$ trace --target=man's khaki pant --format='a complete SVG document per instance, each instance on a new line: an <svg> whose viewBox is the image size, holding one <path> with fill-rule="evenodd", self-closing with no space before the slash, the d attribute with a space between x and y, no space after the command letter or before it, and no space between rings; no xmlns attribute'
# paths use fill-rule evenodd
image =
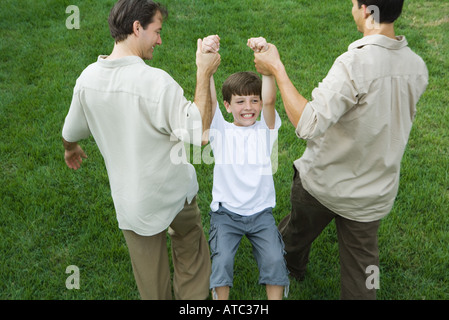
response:
<svg viewBox="0 0 449 320"><path fill-rule="evenodd" d="M209 294L209 281L211 266L209 249L202 225L200 212L195 197L190 204L186 203L184 208L176 217L168 230L171 240L173 268L174 266L173 287L175 299L184 300L199 300L206 299ZM129 251L135 278L141 298L145 300L172 300L172 295L166 231L162 232L153 236L141 236L129 230L123 230Z"/></svg>

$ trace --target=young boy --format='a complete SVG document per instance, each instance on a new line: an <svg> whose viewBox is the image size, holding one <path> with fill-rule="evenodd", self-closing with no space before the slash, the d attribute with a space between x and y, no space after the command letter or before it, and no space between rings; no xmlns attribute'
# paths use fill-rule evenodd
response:
<svg viewBox="0 0 449 320"><path fill-rule="evenodd" d="M222 92L226 111L233 114L234 123L228 123L224 118L216 102L215 86L211 77L212 112L213 117L209 134L209 139L215 160L211 209L210 243L212 262L212 273L209 281L213 299L224 300L229 299L229 290L233 283L233 270L234 258L240 242L244 234L250 240L259 270L259 284L265 284L268 299L282 299L283 290L287 293L289 284L288 273L284 258L284 245L272 214L272 209L275 205L275 192L272 174L271 153L281 121L275 109L276 85L273 77L264 76L262 81L259 75L253 72L239 72L230 76L223 85ZM219 36L210 36L203 41L203 51L216 52L219 47ZM268 45L264 38L250 38L247 45L257 52L268 50Z"/></svg>

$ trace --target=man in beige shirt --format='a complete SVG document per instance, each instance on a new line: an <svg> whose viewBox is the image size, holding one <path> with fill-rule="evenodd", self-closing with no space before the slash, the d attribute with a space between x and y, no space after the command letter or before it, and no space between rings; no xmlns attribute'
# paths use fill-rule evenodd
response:
<svg viewBox="0 0 449 320"><path fill-rule="evenodd" d="M119 227L123 231L128 247L135 277L140 294L143 299L172 299L166 232L168 228L171 238L174 272L174 293L176 299L206 299L209 293L210 256L196 199L198 185L194 167L185 160L171 159L172 150L179 147L180 141L201 145L202 133L207 130L211 120L210 78L217 69L220 62L219 53L202 53L202 41L198 39L197 64L197 85L193 104L185 98L182 88L164 71L147 65L143 59L151 60L156 47L162 44L161 31L166 9L151 0L119 0L111 11L109 18L110 32L115 41L113 52L108 56L100 56L97 61L85 69L76 82L71 105L62 132L67 166L73 169L78 169L86 155L77 142L88 137L92 134L104 159L108 175Z"/></svg>
<svg viewBox="0 0 449 320"><path fill-rule="evenodd" d="M308 101L298 92L289 79L275 46L271 45L267 53L255 53L256 68L261 74L275 75L289 119L296 128L296 136L309 142L303 156L294 162L295 174L291 193L292 211L279 225L286 246L288 267L292 275L300 279L304 277L311 244L331 220L335 219L339 244L341 272L341 299L375 299L378 282L379 258L377 236L380 220L390 212L397 194L399 183L400 163L408 140L418 101L428 84L428 74L426 66L422 59L411 51L404 36L395 36L394 22L402 12L403 0L378 1L353 0L352 13L359 31L365 36L350 45L347 52L338 57L327 76L312 93L312 100Z"/></svg>

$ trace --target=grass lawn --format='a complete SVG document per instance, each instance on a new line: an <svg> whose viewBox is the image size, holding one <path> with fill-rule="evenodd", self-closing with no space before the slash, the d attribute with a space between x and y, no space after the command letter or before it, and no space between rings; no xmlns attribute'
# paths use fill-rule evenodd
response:
<svg viewBox="0 0 449 320"><path fill-rule="evenodd" d="M69 171L64 162L61 132L77 77L88 64L96 61L98 55L110 53L113 46L106 20L115 0L75 0L70 3L62 0L23 1L1 0L0 6L0 299L139 299L125 242L118 228L103 160L92 138L80 143L89 157L78 172ZM426 61L430 75L429 87L418 104L418 112L402 164L400 191L391 214L383 220L379 233L381 270L378 300L449 299L449 91L449 2L433 0L406 0L403 14L396 26L397 33L406 35L411 48ZM166 70L185 90L186 97L193 99L195 83L195 61L196 39L211 34L220 34L222 63L214 78L219 89L226 77L233 72L254 69L252 53L245 43L249 37L260 36L277 45L291 79L302 94L309 99L313 88L325 77L333 62L354 41L361 38L351 17L351 0L308 1L246 0L165 0L170 15L164 26L162 35L163 45L157 48L151 65ZM306 279L300 283L292 280L288 300L313 299L330 300L339 298L339 258L335 227L332 222L314 243ZM277 108L284 123L280 130L277 158L278 170L274 176L277 198L274 214L277 222L289 213L293 161L301 156L306 142L297 139L278 95ZM265 289L257 284L258 273L249 242L244 238L236 257L234 286L231 292L231 299L265 299ZM208 210L211 199L213 166L195 163L200 186L199 203L206 233L209 228ZM66 29L66 9L69 4L78 6L80 13L80 29ZM80 271L80 290L66 289L66 267L76 265Z"/></svg>

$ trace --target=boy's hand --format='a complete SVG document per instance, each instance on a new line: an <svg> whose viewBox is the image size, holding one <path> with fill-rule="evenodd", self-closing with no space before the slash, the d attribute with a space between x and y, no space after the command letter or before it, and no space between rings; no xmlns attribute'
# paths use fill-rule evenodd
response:
<svg viewBox="0 0 449 320"><path fill-rule="evenodd" d="M267 51L269 48L269 46L265 38L261 37L256 37L258 38L252 38L248 39L247 46L251 48L255 53L259 53Z"/></svg>
<svg viewBox="0 0 449 320"><path fill-rule="evenodd" d="M202 39L202 45L201 49L202 53L216 53L219 51L220 45L220 39L218 35L211 35Z"/></svg>

